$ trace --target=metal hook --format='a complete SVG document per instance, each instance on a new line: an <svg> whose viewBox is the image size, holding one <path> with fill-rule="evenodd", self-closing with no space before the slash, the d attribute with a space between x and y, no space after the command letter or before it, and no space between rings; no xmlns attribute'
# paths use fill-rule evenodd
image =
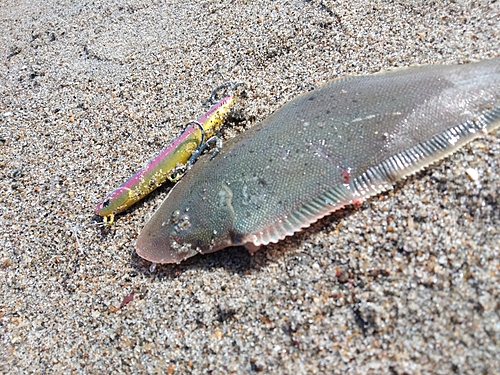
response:
<svg viewBox="0 0 500 375"><path fill-rule="evenodd" d="M194 124L195 125L200 129L201 133L201 137L198 147L197 145L197 149L201 147L204 143L205 135L205 131L202 125L202 124L195 120L191 120L186 124L185 125L182 133L181 134L185 132L189 126Z"/></svg>
<svg viewBox="0 0 500 375"><path fill-rule="evenodd" d="M209 144L215 141L216 143L216 149L212 155L211 154L210 160L212 160L220 151L222 147L222 141L219 137L215 136L212 136L211 138L196 150L190 158L187 164L187 169L190 169L199 155L202 153Z"/></svg>
<svg viewBox="0 0 500 375"><path fill-rule="evenodd" d="M219 92L223 90L231 87L231 84L229 83L225 83L215 88L208 99L205 104L213 105L217 103L216 96Z"/></svg>
<svg viewBox="0 0 500 375"><path fill-rule="evenodd" d="M243 87L243 91L246 87L243 82L239 82L234 84L231 82L226 80L226 83L223 84L215 88L212 92L209 98L205 103L205 104L209 104L213 105L217 103L216 97L219 92L226 89L231 89L235 94L238 89L238 88ZM224 76L219 72L223 78L223 80L225 80Z"/></svg>

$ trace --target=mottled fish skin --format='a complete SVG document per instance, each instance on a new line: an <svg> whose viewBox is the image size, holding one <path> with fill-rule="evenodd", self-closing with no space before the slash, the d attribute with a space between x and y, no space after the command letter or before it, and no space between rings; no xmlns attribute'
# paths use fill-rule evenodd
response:
<svg viewBox="0 0 500 375"><path fill-rule="evenodd" d="M463 145L500 125L500 57L472 64L448 66L430 66L407 68L369 76L350 77L334 81L320 88L295 98L260 123L228 142L218 156L211 160L205 155L171 192L138 237L136 248L141 257L156 263L176 263L196 254L213 252L229 246L242 245L254 250L260 246L276 242L310 225L322 217L346 205L363 200L389 188L397 181L450 154Z"/></svg>

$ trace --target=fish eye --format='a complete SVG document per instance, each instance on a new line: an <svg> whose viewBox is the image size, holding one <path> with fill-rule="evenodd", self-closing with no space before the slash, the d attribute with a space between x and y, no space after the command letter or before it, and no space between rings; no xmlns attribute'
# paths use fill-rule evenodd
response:
<svg viewBox="0 0 500 375"><path fill-rule="evenodd" d="M174 227L175 232L179 233L190 229L191 228L191 224L189 216L185 215L179 221Z"/></svg>

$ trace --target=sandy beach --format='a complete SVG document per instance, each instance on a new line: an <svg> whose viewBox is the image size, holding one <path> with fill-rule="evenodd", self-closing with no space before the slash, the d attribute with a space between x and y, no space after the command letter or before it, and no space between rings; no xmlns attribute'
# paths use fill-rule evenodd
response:
<svg viewBox="0 0 500 375"><path fill-rule="evenodd" d="M59 374L130 373L203 374L500 374L500 131L464 146L459 152L356 207L340 211L279 243L267 246L252 256L238 246L176 264L155 267L135 254L134 246L137 235L173 186L168 184L118 216L107 232L90 225L95 205L148 161L180 133L185 123L200 116L211 91L226 80L246 83L247 93L238 103L221 135L226 140L256 124L295 96L334 79L351 74L365 74L412 65L465 63L500 56L500 2L480 2L290 1L78 1L5 0L0 3L0 325L0 374L52 373ZM472 168L479 174L475 180L466 172Z"/></svg>

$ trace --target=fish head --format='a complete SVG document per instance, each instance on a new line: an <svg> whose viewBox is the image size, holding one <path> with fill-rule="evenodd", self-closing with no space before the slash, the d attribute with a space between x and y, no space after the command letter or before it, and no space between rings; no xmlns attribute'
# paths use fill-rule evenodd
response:
<svg viewBox="0 0 500 375"><path fill-rule="evenodd" d="M228 185L220 184L213 184L209 182L205 184L188 184L184 178L171 191L163 203L140 233L136 243L136 250L138 255L147 260L157 263L178 263L185 259L200 253L210 253L238 243L234 235L234 211L232 205L232 192Z"/></svg>

